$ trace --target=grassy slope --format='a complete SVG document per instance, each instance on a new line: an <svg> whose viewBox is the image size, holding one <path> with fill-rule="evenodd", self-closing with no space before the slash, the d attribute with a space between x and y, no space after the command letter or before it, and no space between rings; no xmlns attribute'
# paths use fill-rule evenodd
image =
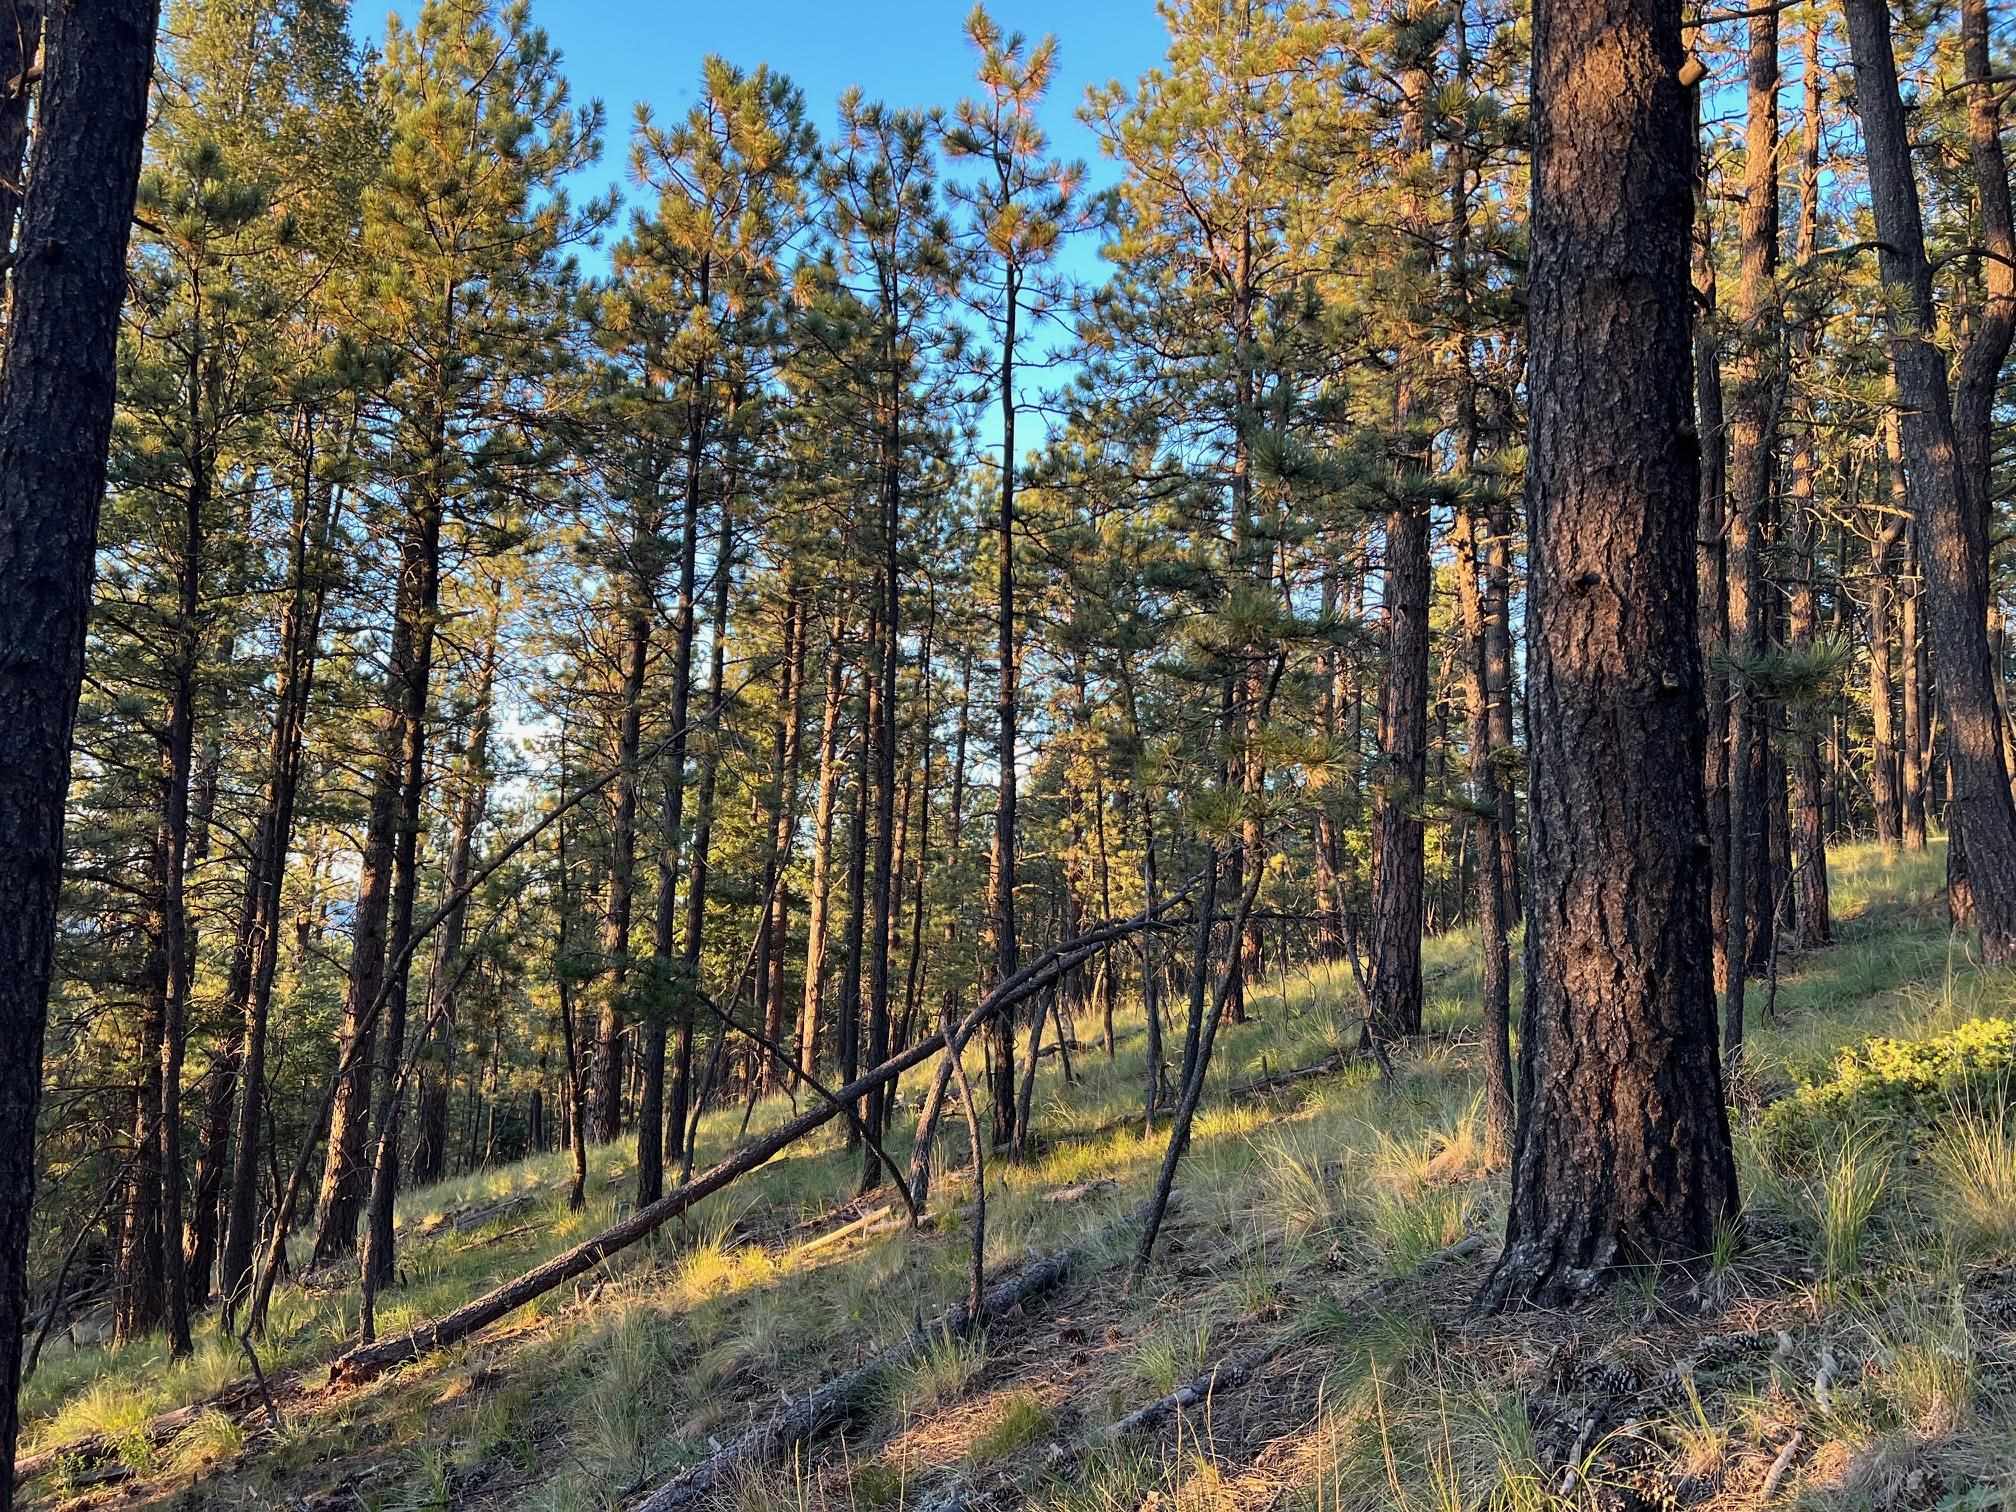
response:
<svg viewBox="0 0 2016 1512"><path fill-rule="evenodd" d="M1221 1035L1215 1083L1179 1181L1184 1201L1154 1273L1134 1296L1122 1285L1130 1225L1162 1150L1135 1122L1143 1045L1137 1020L1111 1063L1086 1031L1071 1089L1045 1061L1040 1156L989 1172L989 1264L1075 1243L1096 1257L1061 1293L973 1345L948 1341L885 1386L849 1432L737 1493L746 1512L992 1505L1121 1512L1140 1507L1337 1509L1758 1504L1772 1466L1795 1431L1773 1504L1823 1507L2016 1508L2016 1220L1969 1224L1958 1178L1863 1149L1801 1177L1773 1171L1742 1138L1749 1230L1684 1311L1629 1280L1579 1317L1462 1322L1486 1255L1416 1276L1421 1261L1469 1232L1498 1234L1504 1175L1484 1170L1479 1139L1472 940L1430 942L1430 1034L1384 1090L1360 1067L1233 1099L1223 1089L1324 1058L1356 1037L1346 982L1300 979L1256 996L1253 1023ZM859 1164L830 1130L709 1203L690 1221L466 1345L355 1393L293 1399L277 1435L215 1415L162 1450L128 1449L133 1480L82 1494L126 1505L605 1508L700 1457L754 1413L845 1368L961 1294L970 1236L965 1219L805 1246L866 1207L839 1208ZM1948 941L1938 900L1944 853L1895 860L1861 847L1835 856L1836 947L1784 965L1776 1022L1752 1027L1752 1095L1767 1096L1868 1033L1929 1034L1980 1013L2011 1013L2016 977L1978 972ZM402 1207L404 1287L379 1314L385 1334L440 1310L602 1226L627 1192L623 1150L598 1152L589 1212L565 1214L563 1162L538 1159L411 1194ZM152 1341L117 1351L51 1352L24 1403L32 1444L124 1431L239 1374L241 1357L213 1335L190 1363L166 1369ZM1241 1348L1286 1334L1293 1342L1244 1390L1224 1393L1153 1441L1110 1446L1099 1428ZM313 1365L341 1348L355 1316L346 1276L278 1297L267 1368ZM956 1129L935 1197L949 1210L971 1201ZM442 1220L516 1194L528 1200L467 1231ZM1355 1300L1382 1277L1406 1278L1374 1309ZM707 1129L707 1149L731 1143L740 1110Z"/></svg>

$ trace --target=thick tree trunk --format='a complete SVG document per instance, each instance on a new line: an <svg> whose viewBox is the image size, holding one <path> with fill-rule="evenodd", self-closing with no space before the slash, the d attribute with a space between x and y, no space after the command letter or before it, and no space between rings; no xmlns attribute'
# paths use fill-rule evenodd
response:
<svg viewBox="0 0 2016 1512"><path fill-rule="evenodd" d="M1736 1210L1735 1175L1716 1042L1704 858L1702 666L1694 621L1694 551L1700 453L1685 386L1673 380L1690 362L1688 235L1691 146L1678 6L1662 0L1538 0L1533 35L1534 177L1529 312L1531 607L1529 624L1530 886L1519 1127L1505 1248L1477 1306L1561 1305L1581 1299L1618 1264L1696 1261Z"/></svg>
<svg viewBox="0 0 2016 1512"><path fill-rule="evenodd" d="M1992 251L1988 305L1962 359L1958 424L1944 355L1932 342L1935 312L1908 130L1897 81L1887 7L1882 0L1843 0L1856 72L1856 107L1862 122L1882 281L1890 296L1884 311L1899 394L1906 479L1917 532L1952 778L1951 810L1962 835L1984 958L1997 963L2016 957L2016 800L2012 802L1995 694L1996 680L1986 634L1988 411L2016 320L2016 276L2006 175L1991 171L2001 156L1985 59L1985 13L1974 3L1962 9L1966 30L1979 33L1980 66L1969 63L1970 126L1985 239ZM1963 50L1973 59L1977 44L1970 34Z"/></svg>
<svg viewBox="0 0 2016 1512"><path fill-rule="evenodd" d="M72 731L82 676L84 634L115 393L116 348L158 10L155 0L74 0L49 20L39 121L15 262L14 307L0 379L0 632L0 861L0 1069L0 1501L11 1501L21 1346L26 1324L29 1217L34 1193L37 1124Z"/></svg>

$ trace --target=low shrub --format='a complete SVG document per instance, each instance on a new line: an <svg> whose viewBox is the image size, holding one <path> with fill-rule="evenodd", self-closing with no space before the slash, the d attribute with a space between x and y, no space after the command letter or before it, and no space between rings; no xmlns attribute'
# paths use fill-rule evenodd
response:
<svg viewBox="0 0 2016 1512"><path fill-rule="evenodd" d="M1766 1154L1781 1164L1807 1166L1851 1129L1878 1129L1902 1139L1923 1139L1959 1107L2009 1106L2016 1091L2016 1022L2006 1018L1976 1018L1944 1034L1913 1040L1874 1036L1840 1054L1828 1079L1806 1083L1767 1109L1761 1126Z"/></svg>

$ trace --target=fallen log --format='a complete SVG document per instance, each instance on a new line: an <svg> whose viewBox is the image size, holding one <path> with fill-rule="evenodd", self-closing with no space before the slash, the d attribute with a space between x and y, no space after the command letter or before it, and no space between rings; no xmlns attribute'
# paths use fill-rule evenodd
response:
<svg viewBox="0 0 2016 1512"><path fill-rule="evenodd" d="M248 1374L202 1400L158 1414L136 1431L152 1449L165 1445L210 1412L219 1411L238 1419L255 1410L262 1415L268 1411L266 1384ZM84 1470L112 1459L136 1437L129 1434L116 1441L99 1433L17 1458L14 1482L16 1489L65 1462L76 1470ZM290 1373L271 1383L282 1392L289 1393L301 1383L298 1375Z"/></svg>
<svg viewBox="0 0 2016 1512"><path fill-rule="evenodd" d="M1112 1441L1156 1428L1176 1413L1203 1403L1217 1392L1239 1389L1297 1340L1299 1333L1291 1329L1280 1332L1246 1350L1215 1363L1209 1370L1120 1419L1096 1436L1103 1441ZM1360 1293L1350 1304L1353 1311L1374 1307L1403 1285L1430 1270L1477 1253L1485 1243L1481 1236L1472 1235L1428 1258L1406 1276L1389 1278Z"/></svg>
<svg viewBox="0 0 2016 1512"><path fill-rule="evenodd" d="M903 1340L862 1365L774 1411L707 1458L661 1486L633 1506L633 1512L683 1512L722 1487L735 1473L773 1463L792 1449L838 1423L871 1392L886 1373L916 1358L938 1336L969 1333L973 1327L990 1322L1063 1283L1072 1268L1074 1254L1066 1252L1029 1260L1018 1272L984 1291L977 1313L970 1313L966 1303L955 1304L937 1324L914 1328Z"/></svg>

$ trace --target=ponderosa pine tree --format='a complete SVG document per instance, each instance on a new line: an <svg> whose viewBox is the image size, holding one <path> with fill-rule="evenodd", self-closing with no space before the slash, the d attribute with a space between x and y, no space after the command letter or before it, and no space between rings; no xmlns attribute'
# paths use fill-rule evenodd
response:
<svg viewBox="0 0 2016 1512"><path fill-rule="evenodd" d="M842 987L843 1066L851 1023L859 1027L852 1044L871 1067L887 1058L889 1047L897 830L898 704L906 525L926 464L938 447L939 413L953 380L941 357L955 337L945 314L957 277L955 236L941 208L931 122L924 114L867 101L854 89L841 97L839 126L819 171L828 245L806 279L809 305L798 329L827 359L821 413L856 436L872 460L859 542L870 579L861 755L853 823L846 976L862 994L858 1002ZM878 1088L863 1101L861 1123L879 1133L887 1109L886 1089ZM880 1166L869 1151L863 1184L880 1180Z"/></svg>
<svg viewBox="0 0 2016 1512"><path fill-rule="evenodd" d="M1522 1095L1505 1247L1476 1304L1484 1310L1579 1301L1619 1264L1694 1262L1735 1214L1736 1180L1717 1047L1703 852L1701 657L1694 625L1694 534L1699 458L1688 387L1675 379L1691 362L1689 251L1693 149L1679 6L1666 0L1539 0L1534 14L1532 263L1529 272L1529 728L1532 742L1527 981L1520 1045Z"/></svg>
<svg viewBox="0 0 2016 1512"><path fill-rule="evenodd" d="M4 362L0 364L0 556L11 586L0 598L0 629L10 650L0 680L0 962L0 1034L9 1046L0 1083L0 1404L0 1507L13 1505L18 1392L29 1288L26 1271L48 998L51 982L71 733L82 678L85 626L115 398L116 351L131 222L141 162L158 8L153 0L74 0L47 23L37 138L23 200Z"/></svg>
<svg viewBox="0 0 2016 1512"><path fill-rule="evenodd" d="M487 476L523 463L531 441L514 420L510 397L554 366L565 303L566 248L591 236L613 212L606 200L574 209L561 183L600 151L601 106L571 107L559 58L520 0L496 8L486 0L429 0L410 30L393 18L378 82L392 141L387 168L365 196L363 233L372 335L393 353L394 378L382 399L389 516L380 527L398 542L383 705L378 720L340 1053L360 1044L332 1116L314 1253L324 1258L351 1249L368 1188L385 1186L383 1203L374 1201L372 1264L380 1285L391 1275L391 1198L398 1162L369 1173L365 1157L371 1123L398 1116L392 1092L402 1061L425 780L430 688L440 597L444 535L453 512L475 508Z"/></svg>
<svg viewBox="0 0 2016 1512"><path fill-rule="evenodd" d="M1002 448L995 528L996 738L997 804L989 888L995 981L1011 978L1021 964L1016 916L1019 663L1015 598L1015 491L1020 460L1017 453L1018 371L1026 319L1045 320L1060 299L1054 280L1043 279L1065 236L1079 227L1082 166L1049 159L1047 136L1035 117L1055 77L1056 39L1047 36L1031 50L1020 33L1005 33L980 4L965 22L968 38L980 55L978 78L985 95L962 102L944 140L951 159L977 167L973 185L952 185L949 193L971 211L975 287L998 344L998 393ZM1015 1094L1013 1023L999 1018L990 1026L989 1091L995 1144L1004 1143Z"/></svg>
<svg viewBox="0 0 2016 1512"><path fill-rule="evenodd" d="M681 861L706 867L696 848L686 851L684 829L703 510L733 510L718 477L732 428L730 386L753 364L747 346L764 344L781 274L781 252L802 226L803 181L813 141L800 94L788 79L761 68L747 75L717 57L704 64L701 98L678 125L662 130L643 114L632 138L632 170L658 196L651 212L636 217L617 263L626 330L651 325L660 333L637 378L649 392L663 392L683 415L679 509L669 717L658 840L649 1002L640 1013L642 1088L637 1115L639 1202L653 1201L662 1192L665 1139L682 1150L690 1096L694 1004L681 985L694 977L700 960L699 918L689 896L686 945L678 947L678 884ZM629 1008L621 997L606 999L598 1029L594 1113L598 1138L613 1139L618 1119L617 1039ZM677 1030L671 1097L666 1097L666 1049ZM728 557L717 549L713 569L717 578L729 571Z"/></svg>
<svg viewBox="0 0 2016 1512"><path fill-rule="evenodd" d="M1983 471L1963 454L1946 357L1934 342L1935 314L1922 215L1886 7L1878 0L1843 0L1856 76L1855 107L1862 124L1881 278L1888 297L1883 309L1901 408L1898 420L1904 473L1922 567L1951 777L1951 828L1964 850L1966 879L1987 960L2000 962L2016 954L2016 801L2012 801L1987 623L1987 500L1980 496ZM2001 344L1992 364L1998 370L2010 340L2007 298L1978 339ZM2006 176L1985 198L1985 214L2009 225ZM1963 365L1988 365L1988 354L1979 347L1963 355ZM2013 277L1999 262L1998 283Z"/></svg>

